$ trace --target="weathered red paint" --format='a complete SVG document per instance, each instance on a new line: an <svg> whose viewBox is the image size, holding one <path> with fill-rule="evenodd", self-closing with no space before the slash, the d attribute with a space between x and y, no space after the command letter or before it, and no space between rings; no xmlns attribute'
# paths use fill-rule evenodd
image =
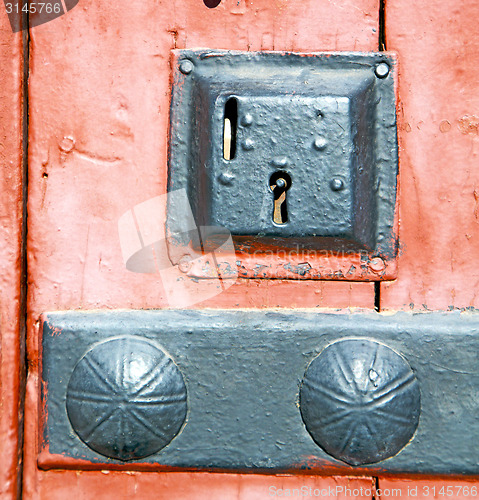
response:
<svg viewBox="0 0 479 500"><path fill-rule="evenodd" d="M0 129L0 191L2 195L0 207L0 398L0 498L13 499L18 493L18 484L21 456L21 446L19 428L21 417L22 369L22 334L21 320L22 254L21 247L23 202L22 185L23 135L22 131L23 93L23 46L22 33L13 33L6 15L3 13L0 19Z"/></svg>
<svg viewBox="0 0 479 500"><path fill-rule="evenodd" d="M124 268L118 239L117 222L121 215L137 204L165 192L171 49L201 47L246 50L316 51L321 50L376 50L379 6L377 0L349 0L340 3L292 0L225 0L215 9L208 9L201 0L147 2L135 1L119 9L117 5L83 0L69 14L32 30L30 98L31 108L29 172L29 219L28 250L30 281L28 308L28 349L30 365L27 394L24 497L56 499L73 494L80 498L110 498L114 490L116 496L143 498L247 499L266 498L270 486L315 484L322 487L353 484L346 478L311 478L195 473L44 471L37 469L38 437L38 318L43 311L59 309L124 308L166 307L165 295L156 275L134 274ZM336 283L241 279L231 289L195 307L374 307L373 283ZM370 486L370 478L350 480L355 484Z"/></svg>
<svg viewBox="0 0 479 500"><path fill-rule="evenodd" d="M401 253L398 265L398 278L395 282L382 284L381 307L385 309L438 309L479 307L477 290L479 271L476 263L479 253L479 171L477 167L479 140L477 121L479 98L477 90L477 78L479 74L479 44L476 21L479 11L477 1L459 7L453 0L429 1L417 4L410 0L387 3L387 49L398 52L400 92L399 134L400 146L400 229Z"/></svg>
<svg viewBox="0 0 479 500"><path fill-rule="evenodd" d="M445 480L429 479L381 479L379 482L379 490L380 498L414 498L420 500L431 499L452 498L456 500L470 499L478 496L479 484L477 481L469 481L462 479L449 479Z"/></svg>
<svg viewBox="0 0 479 500"><path fill-rule="evenodd" d="M338 496L332 495L328 498L362 498L351 495L344 497L340 489L367 491L373 488L372 479L340 477L303 476L299 479L293 476L268 476L232 474L186 473L161 474L132 472L122 473L110 471L94 472L53 471L42 476L42 489L49 492L49 500L62 500L74 491L80 500L89 500L93 498L100 500L110 500L114 497L123 500L127 500L133 498L159 500L181 499L208 500L212 499L225 500L263 500L267 498L275 498L270 492L283 493L288 489L291 497L293 489L302 488L324 491L325 494L338 491Z"/></svg>
<svg viewBox="0 0 479 500"><path fill-rule="evenodd" d="M398 52L399 64L400 113L398 117L400 149L400 231L401 251L398 264L398 278L395 282L381 284L381 310L405 309L432 310L478 307L477 288L479 273L476 263L479 253L478 187L479 183L477 113L479 102L477 90L479 55L476 20L479 13L479 4L472 2L459 6L451 0L429 1L418 4L411 0L401 0L401 2L387 2L386 17L387 49ZM453 498L463 499L471 495L457 486L479 486L478 482L463 482L451 479L405 480L380 479L379 488L401 488L401 498L413 497L406 489L418 486L418 498L444 498L448 496L447 486L453 486Z"/></svg>

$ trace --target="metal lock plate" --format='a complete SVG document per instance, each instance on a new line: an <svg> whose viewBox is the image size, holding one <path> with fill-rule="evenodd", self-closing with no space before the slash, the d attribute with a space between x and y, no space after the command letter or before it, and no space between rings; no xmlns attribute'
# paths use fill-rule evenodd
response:
<svg viewBox="0 0 479 500"><path fill-rule="evenodd" d="M268 248L323 250L349 254L361 252L367 259L379 256L386 260L395 258L398 249L394 231L396 198L397 150L394 82L395 60L391 54L341 53L298 54L175 50L175 68L170 125L169 192L184 188L197 225L222 227L231 233L238 251L260 253ZM174 246L188 243L175 235L181 234L181 208L169 206L167 226L176 240Z"/></svg>
<svg viewBox="0 0 479 500"><path fill-rule="evenodd" d="M239 125L236 136L237 145L235 159L226 160L213 152L209 163L212 167L210 181L211 211L205 210L205 225L214 225L228 228L234 236L250 236L263 239L275 237L292 238L298 241L307 237L328 236L355 239L354 198L355 184L350 166L350 154L354 148L349 123L350 100L345 97L323 97L297 96L290 93L281 96L236 96ZM274 175L282 175L290 185L286 191L287 219L284 223L274 221L274 194L271 189ZM230 98L223 94L217 101L216 111L218 115L216 135L221 135L221 113ZM336 190L332 184L336 180L342 183Z"/></svg>

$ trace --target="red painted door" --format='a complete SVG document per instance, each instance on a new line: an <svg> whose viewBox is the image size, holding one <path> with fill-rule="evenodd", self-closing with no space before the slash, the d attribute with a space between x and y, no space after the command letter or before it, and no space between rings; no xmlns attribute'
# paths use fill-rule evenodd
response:
<svg viewBox="0 0 479 500"><path fill-rule="evenodd" d="M118 239L117 220L132 207L166 192L169 106L170 96L170 50L177 48L202 47L247 50L374 50L377 46L379 6L376 1L355 0L349 4L306 2L224 1L216 8L207 8L201 0L149 3L140 1L121 7L84 0L65 17L33 29L29 88L31 113L29 165L29 243L31 288L29 298L29 351L33 360L38 357L38 316L46 310L116 308L160 308L168 305L157 275L133 274L125 268ZM245 498L268 498L270 486L281 489L304 484L322 488L339 485L371 487L371 478L310 477L306 478L229 474L120 472L41 470L37 469L38 371L30 369L27 391L24 490L25 498L62 498L74 489L81 498L112 498L112 490L123 498ZM233 308L298 307L374 307L374 287L372 283L306 282L241 279L224 293L195 307Z"/></svg>
<svg viewBox="0 0 479 500"><path fill-rule="evenodd" d="M22 402L25 374L24 357L25 353L24 346L25 334L24 323L26 282L25 278L24 239L23 207L25 182L24 173L24 133L25 129L23 71L25 41L21 31L13 33L6 15L2 15L0 22L0 65L2 69L0 79L0 188L1 192L0 215L0 265L1 269L0 304L0 434L1 438L0 451L0 497L5 498L15 498L21 490ZM20 27L21 19L17 15L12 21Z"/></svg>
<svg viewBox="0 0 479 500"><path fill-rule="evenodd" d="M171 90L171 50L187 48L232 49L246 51L375 51L380 47L397 53L399 68L398 104L400 253L397 280L376 285L371 282L241 278L221 294L192 305L196 308L234 309L307 308L342 311L444 310L477 307L475 258L478 254L478 175L475 166L479 124L475 77L479 48L474 25L478 8L473 4L459 7L450 0L417 5L407 0L384 5L375 0L353 0L337 3L312 0L224 0L211 9L201 0L139 2L122 5L83 0L67 14L29 29L30 40L12 32L6 16L2 17L0 55L2 63L0 114L1 122L0 153L5 166L0 182L3 195L0 256L4 284L0 301L2 434L0 490L6 499L18 496L21 475L24 499L59 499L71 494L83 499L98 498L261 499L288 494L304 486L327 496L364 498L365 490L374 498L411 496L411 487L417 487L417 498L441 497L441 487L453 486L454 498L466 498L478 483L454 478L411 479L294 474L276 475L116 470L43 461L40 452L42 410L40 406L40 315L48 311L111 309L152 309L169 307L168 293L156 274L134 274L125 266L118 221L133 208L166 193L169 114ZM23 208L23 138L28 139L28 211ZM28 97L22 93L22 68L28 70ZM22 245L26 245L28 281L23 277ZM23 324L26 311L26 360L23 366ZM28 369L23 413L23 371ZM25 305L20 292L28 285ZM28 106L28 124L21 106ZM164 224L164 213L154 221Z"/></svg>
<svg viewBox="0 0 479 500"><path fill-rule="evenodd" d="M382 311L403 310L461 310L477 308L477 271L473 263L479 252L477 213L479 173L476 167L477 157L477 86L473 81L479 55L479 43L472 35L476 30L473 21L479 7L474 3L461 10L451 1L430 2L420 6L407 0L399 2L388 2L386 12L386 29L387 49L397 51L400 57L400 104L399 108L400 172L400 237L402 250L398 261L398 280L381 285L381 307ZM417 498L442 498L449 495L455 498L465 498L474 493L477 482L464 482L457 479L427 479L416 480L380 479L380 486L386 488L400 487L402 496L407 494L408 488L417 487Z"/></svg>

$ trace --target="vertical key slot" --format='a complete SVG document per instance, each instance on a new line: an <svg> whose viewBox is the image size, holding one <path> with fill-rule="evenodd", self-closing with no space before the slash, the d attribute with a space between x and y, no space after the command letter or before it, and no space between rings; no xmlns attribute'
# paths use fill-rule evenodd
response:
<svg viewBox="0 0 479 500"><path fill-rule="evenodd" d="M225 102L224 121L223 152L223 156L225 160L231 160L235 158L236 150L237 120L238 122L238 103L236 98L232 97Z"/></svg>

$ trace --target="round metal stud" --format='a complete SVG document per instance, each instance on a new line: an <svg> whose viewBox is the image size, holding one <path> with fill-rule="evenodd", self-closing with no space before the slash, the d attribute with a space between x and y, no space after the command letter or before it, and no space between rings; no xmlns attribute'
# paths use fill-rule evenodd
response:
<svg viewBox="0 0 479 500"><path fill-rule="evenodd" d="M388 76L390 69L389 65L385 63L380 63L376 66L375 71L375 73L377 77L382 79Z"/></svg>
<svg viewBox="0 0 479 500"><path fill-rule="evenodd" d="M285 168L290 162L288 158L286 157L275 157L271 162L274 167L279 168Z"/></svg>
<svg viewBox="0 0 479 500"><path fill-rule="evenodd" d="M328 143L327 139L323 137L319 136L317 137L316 137L313 143L314 148L317 150L321 151L325 149Z"/></svg>
<svg viewBox="0 0 479 500"><path fill-rule="evenodd" d="M241 124L246 127L249 126L251 126L253 122L253 117L250 113L246 113L242 118L241 120Z"/></svg>
<svg viewBox="0 0 479 500"><path fill-rule="evenodd" d="M192 259L190 255L186 255L182 256L178 263L178 267L179 271L183 273L187 273L190 269L192 264L191 261Z"/></svg>
<svg viewBox="0 0 479 500"><path fill-rule="evenodd" d="M386 269L386 264L383 259L379 257L372 258L368 265L371 270L378 273L384 271L385 267Z"/></svg>
<svg viewBox="0 0 479 500"><path fill-rule="evenodd" d="M75 145L75 141L73 138L69 137L64 137L61 142L60 141L59 147L62 152L67 153L71 152L74 149Z"/></svg>
<svg viewBox="0 0 479 500"><path fill-rule="evenodd" d="M317 444L334 457L352 465L359 465L375 463L395 455L411 440L418 425L420 412L420 391L418 382L408 363L391 349L372 340L341 340L330 345L311 362L305 374L300 391L300 409L306 428Z"/></svg>
<svg viewBox="0 0 479 500"><path fill-rule="evenodd" d="M194 67L194 66L193 62L188 59L185 59L180 62L179 68L182 73L188 75L186 74L190 74L193 71Z"/></svg>
<svg viewBox="0 0 479 500"><path fill-rule="evenodd" d="M333 178L330 182L330 186L331 190L336 191L341 191L343 188L344 190L344 183L342 179L338 178Z"/></svg>
<svg viewBox="0 0 479 500"><path fill-rule="evenodd" d="M229 172L222 172L218 177L219 182L223 185L227 186L232 185L235 179L235 175Z"/></svg>
<svg viewBox="0 0 479 500"><path fill-rule="evenodd" d="M255 145L253 140L249 138L248 138L244 140L242 144L243 149L247 151L253 150Z"/></svg>
<svg viewBox="0 0 479 500"><path fill-rule="evenodd" d="M206 7L211 8L209 9L216 8L221 2L221 0L204 0L204 3Z"/></svg>
<svg viewBox="0 0 479 500"><path fill-rule="evenodd" d="M119 337L97 344L83 356L77 364L71 376L67 390L66 406L69 419L73 428L83 442L95 451L107 457L124 461L144 458L157 452L169 443L177 434L185 421L187 409L187 397L185 384L180 371L170 358L161 350L146 340L133 337Z"/></svg>

